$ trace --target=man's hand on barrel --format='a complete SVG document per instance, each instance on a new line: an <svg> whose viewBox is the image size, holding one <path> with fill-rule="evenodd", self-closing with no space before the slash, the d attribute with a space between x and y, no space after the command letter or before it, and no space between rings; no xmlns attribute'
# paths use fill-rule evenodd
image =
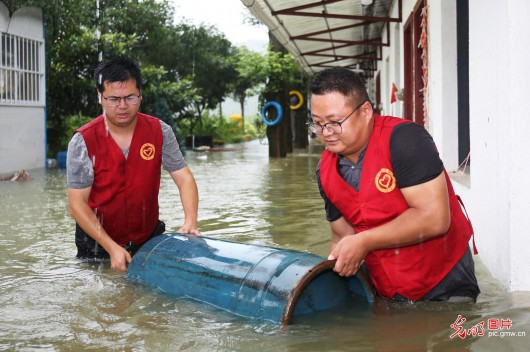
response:
<svg viewBox="0 0 530 352"><path fill-rule="evenodd" d="M177 232L182 233L197 235L197 236L201 234L200 233L198 229L196 224L192 224L184 223Z"/></svg>
<svg viewBox="0 0 530 352"><path fill-rule="evenodd" d="M359 269L369 251L367 249L364 243L364 236L354 235L350 235L344 237L334 246L329 255L328 260L336 260L334 271L338 273L341 276L345 276L347 277L355 275Z"/></svg>
<svg viewBox="0 0 530 352"><path fill-rule="evenodd" d="M127 265L131 262L132 258L130 253L122 247L118 245L114 245L109 253L111 261L111 268L115 270L122 271L127 271Z"/></svg>

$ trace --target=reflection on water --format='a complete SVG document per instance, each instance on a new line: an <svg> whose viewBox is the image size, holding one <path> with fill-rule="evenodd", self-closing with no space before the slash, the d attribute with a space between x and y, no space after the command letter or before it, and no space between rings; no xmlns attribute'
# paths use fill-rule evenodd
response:
<svg viewBox="0 0 530 352"><path fill-rule="evenodd" d="M482 291L477 304L397 303L383 301L372 305L356 301L347 307L299 319L295 325L282 328L276 325L240 318L202 304L183 299L176 300L151 289L129 282L106 265L82 263L75 260L74 225L67 212L64 170L36 170L31 172L34 180L27 183L0 182L0 350L82 350L87 349L151 351L251 351L421 351L472 350L477 351L526 350L530 339L530 293L508 293L493 279L476 256L477 274ZM203 235L235 241L307 251L325 256L328 248L329 227L324 219L323 206L315 182L314 172L319 155L296 153L284 159L269 159L267 147L254 141L239 145L231 152L189 153L186 157L198 183L200 193L199 226ZM177 230L183 221L178 192L169 175L164 175L161 187L161 216L169 230ZM512 325L508 332L525 333L526 337L504 336L488 336L488 321L510 318ZM449 337L457 331L450 327L460 315L468 320L461 326L466 329L485 323L484 336Z"/></svg>

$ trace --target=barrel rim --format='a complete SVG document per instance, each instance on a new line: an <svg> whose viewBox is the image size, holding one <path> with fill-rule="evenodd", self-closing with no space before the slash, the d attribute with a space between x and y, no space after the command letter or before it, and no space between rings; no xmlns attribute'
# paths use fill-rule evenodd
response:
<svg viewBox="0 0 530 352"><path fill-rule="evenodd" d="M290 325L292 322L292 318L296 305L301 294L307 285L317 276L326 271L332 270L337 260L325 260L317 265L307 272L302 278L296 286L288 300L285 306L281 322L282 325ZM364 271L360 269L357 273L358 278L368 292L365 294L369 294L372 302L374 302L375 298L374 290Z"/></svg>
<svg viewBox="0 0 530 352"><path fill-rule="evenodd" d="M336 260L325 260L314 267L310 270L304 275L296 286L288 300L285 306L284 311L281 322L282 325L287 325L291 324L294 311L299 298L301 294L307 285L317 276L326 271L331 270L334 266Z"/></svg>

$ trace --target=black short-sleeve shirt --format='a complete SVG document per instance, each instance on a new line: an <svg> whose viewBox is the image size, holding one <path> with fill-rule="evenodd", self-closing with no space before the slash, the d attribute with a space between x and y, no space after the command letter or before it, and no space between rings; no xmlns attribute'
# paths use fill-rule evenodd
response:
<svg viewBox="0 0 530 352"><path fill-rule="evenodd" d="M424 128L414 123L405 123L395 126L391 134L390 147L391 162L398 187L405 188L427 182L437 177L443 171L444 167L432 138ZM455 297L467 297L475 301L480 291L474 272L474 264L469 248L465 254L439 284L426 294L421 300L443 301ZM364 154L362 150L357 163L352 163L344 158L340 158L339 165L339 174L345 179L348 184L358 191ZM325 201L326 217L328 221L334 221L343 216L334 205L327 198L320 183L319 166L317 172L317 179L320 192ZM403 300L404 296L396 295L394 299Z"/></svg>
<svg viewBox="0 0 530 352"><path fill-rule="evenodd" d="M424 183L436 178L444 169L444 167L432 137L423 127L413 123L404 123L395 126L391 133L390 142L390 151L391 161L398 188L404 188ZM364 158L364 151L362 151L357 163L353 163L339 156L339 173L350 186L359 191L359 183L362 171L362 166ZM320 163L316 171L319 190L325 202L326 217L328 221L333 221L339 219L342 215L339 211L329 200L324 193L320 180Z"/></svg>

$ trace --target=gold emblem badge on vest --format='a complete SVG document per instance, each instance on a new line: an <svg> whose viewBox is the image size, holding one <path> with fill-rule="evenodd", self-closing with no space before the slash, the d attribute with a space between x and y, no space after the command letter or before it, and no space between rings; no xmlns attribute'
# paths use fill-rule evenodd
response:
<svg viewBox="0 0 530 352"><path fill-rule="evenodd" d="M155 147L153 144L149 143L144 143L140 149L140 156L145 160L151 160L154 158L155 152Z"/></svg>
<svg viewBox="0 0 530 352"><path fill-rule="evenodd" d="M375 178L375 184L378 190L383 193L388 193L392 191L396 186L396 181L392 171L386 168L381 168L379 172L377 174Z"/></svg>

